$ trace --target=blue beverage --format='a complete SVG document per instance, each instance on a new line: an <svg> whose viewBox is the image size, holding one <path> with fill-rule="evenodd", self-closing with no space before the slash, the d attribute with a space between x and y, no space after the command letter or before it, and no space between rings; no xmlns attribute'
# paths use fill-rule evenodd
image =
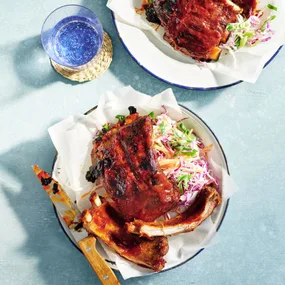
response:
<svg viewBox="0 0 285 285"><path fill-rule="evenodd" d="M96 30L90 22L88 18L77 16L72 16L63 19L55 26L51 34L51 39L54 52L56 56L64 65L73 66L79 66L87 63L96 55L101 44L100 36Z"/></svg>
<svg viewBox="0 0 285 285"><path fill-rule="evenodd" d="M42 44L49 57L58 64L71 68L78 69L86 68L85 64L91 61L96 55L101 47L103 40L103 31L101 23L92 11L80 5L65 5L55 10L48 16L43 25L41 36Z"/></svg>

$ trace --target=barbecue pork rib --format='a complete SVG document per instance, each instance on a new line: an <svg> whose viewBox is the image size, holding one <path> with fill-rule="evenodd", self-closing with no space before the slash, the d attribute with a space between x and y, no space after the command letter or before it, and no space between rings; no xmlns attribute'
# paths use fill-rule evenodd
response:
<svg viewBox="0 0 285 285"><path fill-rule="evenodd" d="M209 186L205 186L197 196L195 200L191 206L184 212L171 219L165 221L159 222L144 222L139 220L135 220L134 222L127 223L128 232L137 234L141 236L149 237L160 236L165 236L176 235L180 233L193 231L196 228L207 218L208 218L216 207L220 204L222 200L220 195L215 188Z"/></svg>
<svg viewBox="0 0 285 285"><path fill-rule="evenodd" d="M98 207L93 207L83 212L82 217L83 226L89 233L98 237L112 249L123 257L137 264L139 264L157 271L162 270L166 262L163 257L168 251L168 241L166 237L157 237L151 240L143 237L141 238L137 235L128 233L124 227L125 221L109 204L107 201Z"/></svg>
<svg viewBox="0 0 285 285"><path fill-rule="evenodd" d="M100 168L103 185L106 191L111 197L118 212L122 214L126 220L131 220L135 218L145 221L153 221L176 206L180 198L178 186L169 181L158 165L153 148L153 137L152 139L153 128L152 119L148 116L139 117L137 113L127 117L123 123L115 125L103 136L101 141L95 141L93 150L91 156L95 167Z"/></svg>
<svg viewBox="0 0 285 285"><path fill-rule="evenodd" d="M221 41L225 42L229 34L226 30L227 23L232 23L237 21L237 15L241 13L242 9L231 1L229 0L153 0L153 5L157 16L165 30L164 39L172 45L175 50L177 50L198 60L217 60L222 50L218 47Z"/></svg>

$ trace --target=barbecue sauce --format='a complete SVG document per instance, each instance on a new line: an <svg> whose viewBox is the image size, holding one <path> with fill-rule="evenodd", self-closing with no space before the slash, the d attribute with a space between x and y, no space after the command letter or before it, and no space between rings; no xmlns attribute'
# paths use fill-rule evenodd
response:
<svg viewBox="0 0 285 285"><path fill-rule="evenodd" d="M160 216L172 209L179 201L179 192L177 186L169 181L157 164L152 145L153 122L150 116L144 116L140 117L135 106L129 106L130 115L126 117L124 121L113 125L109 125L109 129L100 142L93 142L94 147L91 154L92 161L94 164L89 170L86 175L87 180L93 182L101 175L103 186L107 192L116 204L116 209L123 215L124 219L129 221L134 218L141 219L145 221L153 221Z"/></svg>
<svg viewBox="0 0 285 285"><path fill-rule="evenodd" d="M116 232L111 232L110 235L110 239L116 244L127 251L134 251L137 246L138 248L139 244L143 241L136 235L127 233L126 229L125 228L125 221L122 217L112 206L108 205L106 207L106 212L108 216L112 222L118 225L119 230ZM137 250L138 252L139 248Z"/></svg>

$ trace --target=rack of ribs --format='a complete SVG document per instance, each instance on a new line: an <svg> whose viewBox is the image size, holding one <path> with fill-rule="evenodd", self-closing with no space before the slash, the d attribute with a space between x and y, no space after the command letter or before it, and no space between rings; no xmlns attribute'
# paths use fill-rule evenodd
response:
<svg viewBox="0 0 285 285"><path fill-rule="evenodd" d="M198 60L216 60L220 57L221 49L219 48L220 42L225 42L229 34L226 29L227 23L232 23L237 21L237 15L242 13L242 8L232 2L245 2L245 0L229 1L231 0L153 0L153 6L157 16L165 30L164 39L172 45L175 50L177 50Z"/></svg>
<svg viewBox="0 0 285 285"><path fill-rule="evenodd" d="M169 220L163 221L156 220L177 206L180 196L177 185L168 179L159 166L153 146L153 122L150 116L139 116L134 107L130 107L130 115L118 123L102 129L101 135L94 140L91 154L92 165L86 176L87 180L94 182L96 179L100 179L107 194L102 205L98 195L94 192L90 199L92 207L82 212L82 220L84 228L90 233L98 237L113 250L123 257L131 261L159 272L165 265L164 255L168 252L168 243L167 236L192 231L211 215L213 211L221 202L221 197L217 190L211 185L205 186L197 196L193 204L184 212Z"/></svg>
<svg viewBox="0 0 285 285"><path fill-rule="evenodd" d="M153 124L150 116L140 116L135 112L129 116L122 122L115 125L106 132L101 139L95 140L93 150L91 155L93 164L90 171L95 171L96 177L101 176L103 186L114 202L114 206L119 213L121 213L126 220L130 221L135 218L145 221L153 221L168 212L176 206L180 197L177 185L168 180L158 164L153 147L153 141L152 137L153 131Z"/></svg>
<svg viewBox="0 0 285 285"><path fill-rule="evenodd" d="M127 223L128 232L133 233L150 238L156 236L165 236L176 235L180 233L193 231L196 228L207 218L211 215L214 209L220 204L222 200L220 195L217 190L213 187L209 186L205 186L197 196L193 204L184 212L171 219L165 221L153 222L145 222L137 220Z"/></svg>
<svg viewBox="0 0 285 285"><path fill-rule="evenodd" d="M123 257L131 261L152 269L155 271L159 271L163 269L166 262L163 257L168 251L168 241L166 237L156 237L151 240L137 235L128 233L124 227L125 221L119 213L106 201L102 205L98 196L94 195L91 198L92 208L85 210L82 214L82 220L84 228L91 234L97 236L113 250ZM92 204L92 199L97 201L94 206L94 201Z"/></svg>

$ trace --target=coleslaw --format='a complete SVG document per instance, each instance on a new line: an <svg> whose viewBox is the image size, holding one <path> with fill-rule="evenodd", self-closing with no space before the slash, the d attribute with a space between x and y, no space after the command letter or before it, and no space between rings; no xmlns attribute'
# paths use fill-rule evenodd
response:
<svg viewBox="0 0 285 285"><path fill-rule="evenodd" d="M228 41L219 47L227 49L230 51L235 51L245 46L252 47L256 46L257 44L266 42L270 40L275 33L275 31L271 29L271 23L277 16L271 14L279 9L277 7L269 3L265 8L253 14L247 19L240 15L238 15L237 23L231 23L227 25L227 30L230 34ZM264 15L268 15L267 17Z"/></svg>
<svg viewBox="0 0 285 285"><path fill-rule="evenodd" d="M193 201L200 190L206 185L213 183L218 186L218 182L214 177L207 160L207 154L210 150L212 145L205 147L200 138L196 136L192 129L190 130L184 125L183 120L177 121L172 120L167 114L167 110L165 112L155 118L154 119L153 136L154 144L154 148L157 154L158 162L164 173L167 177L178 185L180 193L180 206L188 206Z"/></svg>

